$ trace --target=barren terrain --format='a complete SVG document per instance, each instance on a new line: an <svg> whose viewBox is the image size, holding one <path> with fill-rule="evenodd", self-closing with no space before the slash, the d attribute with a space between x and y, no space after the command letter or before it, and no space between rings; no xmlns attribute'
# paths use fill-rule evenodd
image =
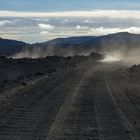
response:
<svg viewBox="0 0 140 140"><path fill-rule="evenodd" d="M76 60L78 61L69 61L69 64L66 68L66 63L63 59L63 63L57 60L56 64L52 63L55 68L55 71L48 72L47 65L46 68L41 65L33 65L33 62L27 67L32 66L37 69L33 71L31 76L28 69L26 72L27 63L23 62L26 64L25 70L20 73L15 80L14 85L10 85L10 80L6 76L3 82L7 83L1 87L0 102L0 139L3 140L91 140L95 139L106 140L140 140L140 92L139 81L136 82L129 72L128 66L124 66L123 64L118 62L106 63L96 61L91 57L89 57L83 61ZM14 66L15 73L10 70L10 74L14 73L14 77L21 67L17 69ZM13 60L19 63L21 63L21 60ZM25 77L20 78L23 74ZM41 69L45 69L45 71L41 71ZM49 65L51 69L53 67ZM21 64L15 65L20 66Z"/></svg>

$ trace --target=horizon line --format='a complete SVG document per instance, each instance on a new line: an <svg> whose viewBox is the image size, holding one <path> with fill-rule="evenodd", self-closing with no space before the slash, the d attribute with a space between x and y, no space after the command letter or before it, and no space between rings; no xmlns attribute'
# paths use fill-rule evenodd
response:
<svg viewBox="0 0 140 140"><path fill-rule="evenodd" d="M92 10L85 10L67 11L50 12L34 12L18 11L10 11L0 10L0 17L22 17L20 18L25 17L33 17L35 18L40 17L44 18L42 17L88 17L86 18L94 17L96 18L101 17L118 18L129 18L140 19L140 10L105 10L99 9L96 9Z"/></svg>
<svg viewBox="0 0 140 140"><path fill-rule="evenodd" d="M32 44L41 43L51 41L57 39L63 39L75 37L75 38L78 37L89 37L87 36L92 37L100 37L109 35L113 35L121 33L126 33L136 35L140 35L140 34L132 33L125 31L123 32L122 30L121 32L111 33L106 34L102 35L87 35L75 36L61 37L57 37L53 39L48 40L41 42L37 42L31 43L23 41L16 39L11 39L13 38L9 39L11 38L6 38L0 37L0 39L3 39L10 40L23 42L31 45Z"/></svg>

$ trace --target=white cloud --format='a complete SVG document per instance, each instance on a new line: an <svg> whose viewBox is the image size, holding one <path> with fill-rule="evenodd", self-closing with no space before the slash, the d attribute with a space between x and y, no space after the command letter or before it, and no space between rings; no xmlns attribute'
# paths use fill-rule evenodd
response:
<svg viewBox="0 0 140 140"><path fill-rule="evenodd" d="M47 35L51 32L47 31L43 31L39 34L43 35Z"/></svg>
<svg viewBox="0 0 140 140"><path fill-rule="evenodd" d="M140 27L130 27L124 30L125 32L125 30L131 33L133 33L140 34Z"/></svg>
<svg viewBox="0 0 140 140"><path fill-rule="evenodd" d="M104 35L112 33L123 32L127 32L136 34L140 34L140 27L135 27L121 28L108 28L100 27L98 28L91 28L90 32L88 33L92 33L91 32L95 35Z"/></svg>
<svg viewBox="0 0 140 140"><path fill-rule="evenodd" d="M77 25L76 28L77 30L81 30L79 29L83 30L88 29L88 26L83 26Z"/></svg>
<svg viewBox="0 0 140 140"><path fill-rule="evenodd" d="M99 19L96 18L96 21L95 19L93 20L90 19L90 20L85 19L83 22L83 23L90 24L98 24L99 20ZM101 18L100 17L100 19L101 19Z"/></svg>
<svg viewBox="0 0 140 140"><path fill-rule="evenodd" d="M8 11L0 11L0 17L94 17L99 18L97 17L112 18L126 18L124 19L129 18L140 19L140 11L121 10L93 10L91 11L70 11L54 12L24 12Z"/></svg>
<svg viewBox="0 0 140 140"><path fill-rule="evenodd" d="M83 21L86 23L90 23L90 21L88 20Z"/></svg>
<svg viewBox="0 0 140 140"><path fill-rule="evenodd" d="M77 30L81 29L81 27L82 26L78 25L76 27Z"/></svg>
<svg viewBox="0 0 140 140"><path fill-rule="evenodd" d="M93 32L93 34L98 35L103 35L105 34L118 32L121 30L118 28L108 28L100 27L98 28L91 28L91 32Z"/></svg>
<svg viewBox="0 0 140 140"><path fill-rule="evenodd" d="M11 23L11 21L7 20L2 20L4 21L0 21L0 26L4 26Z"/></svg>
<svg viewBox="0 0 140 140"><path fill-rule="evenodd" d="M38 24L39 28L41 29L50 30L48 31L55 29L55 27L49 24L43 24L42 23Z"/></svg>
<svg viewBox="0 0 140 140"><path fill-rule="evenodd" d="M63 21L63 23L68 23L69 21L69 20L65 18Z"/></svg>
<svg viewBox="0 0 140 140"><path fill-rule="evenodd" d="M43 18L29 18L32 20L39 21L43 21L47 22L51 19Z"/></svg>

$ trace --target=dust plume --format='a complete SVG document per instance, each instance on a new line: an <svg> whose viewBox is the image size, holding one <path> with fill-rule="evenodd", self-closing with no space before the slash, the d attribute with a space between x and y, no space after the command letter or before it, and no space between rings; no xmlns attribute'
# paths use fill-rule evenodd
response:
<svg viewBox="0 0 140 140"><path fill-rule="evenodd" d="M82 55L87 56L93 52L96 52L94 48L90 48L82 47L84 48L79 47L75 46L77 47L70 45L72 46L63 46L65 47L57 45L56 46L54 45L47 45L49 46L34 47L26 48L19 52L11 56L11 57L16 59L23 58L41 58L49 56L61 56L65 57L78 55Z"/></svg>
<svg viewBox="0 0 140 140"><path fill-rule="evenodd" d="M135 64L140 64L140 48L124 48L126 49L112 50L114 49L107 51L103 52L104 56L102 60L100 61L103 62L115 62L119 61L123 63L132 65Z"/></svg>

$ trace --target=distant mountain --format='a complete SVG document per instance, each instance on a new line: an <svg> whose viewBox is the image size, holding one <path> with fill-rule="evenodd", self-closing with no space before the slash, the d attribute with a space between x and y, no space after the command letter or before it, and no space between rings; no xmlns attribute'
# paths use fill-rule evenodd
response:
<svg viewBox="0 0 140 140"><path fill-rule="evenodd" d="M96 36L98 37L92 36L79 37L61 38L55 39L47 42L32 44L25 48L20 52L14 55L16 57L31 57L35 58L38 57L53 56L51 55L64 56L83 55L87 55L92 52L102 52L102 53L114 50L115 51L123 51L125 54L128 50L130 51L132 50L140 47L140 35L138 34L131 34L127 32L122 32L120 33L112 34L101 36Z"/></svg>
<svg viewBox="0 0 140 140"><path fill-rule="evenodd" d="M74 47L85 42L94 38L93 36L83 36L81 37L75 37L63 38L59 38L55 39L45 42L41 43L37 43L29 45L26 47L22 49L23 50L18 53L16 53L12 56L15 57L19 58L26 57L30 57L34 58L50 56L56 55L59 56L72 56L80 53L76 52L75 53L73 49L76 48Z"/></svg>
<svg viewBox="0 0 140 140"><path fill-rule="evenodd" d="M14 40L4 39L0 38L0 55L9 55L17 52L23 49L23 47L27 46L29 44L27 44L23 42Z"/></svg>
<svg viewBox="0 0 140 140"><path fill-rule="evenodd" d="M88 41L96 37L90 36L82 36L80 37L73 37L63 38L59 38L46 42L46 44L50 44L54 45L58 44L56 45L70 45L82 43L86 41Z"/></svg>
<svg viewBox="0 0 140 140"><path fill-rule="evenodd" d="M121 32L119 33L106 35L98 37L95 38L87 41L82 44L80 44L78 45L85 47L83 46L96 47L96 49L106 49L104 50L108 49L107 50L111 49L112 51L113 47L115 49L122 49L129 48L140 47L140 34L133 34L126 32Z"/></svg>

